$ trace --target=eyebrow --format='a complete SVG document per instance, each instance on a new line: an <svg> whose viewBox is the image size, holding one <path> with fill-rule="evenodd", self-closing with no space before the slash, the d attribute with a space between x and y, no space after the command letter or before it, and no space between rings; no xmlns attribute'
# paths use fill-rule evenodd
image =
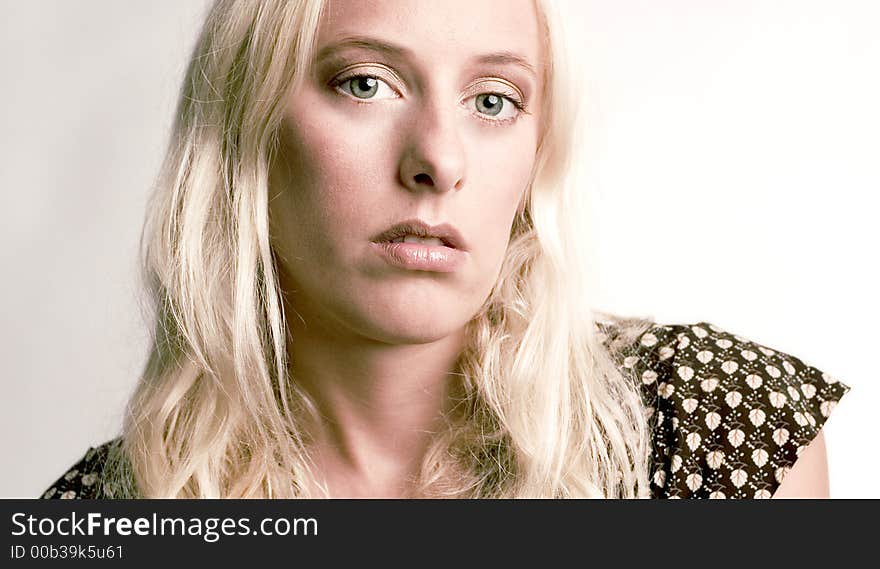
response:
<svg viewBox="0 0 880 569"><path fill-rule="evenodd" d="M404 59L413 59L413 52L408 48L367 36L350 36L324 46L318 52L315 60L319 63L331 56L334 52L349 48L363 49L377 52L393 58ZM532 64L524 57L512 51L504 50L479 55L473 58L473 63L484 64L506 65L510 64L515 65L525 70L537 78L538 74Z"/></svg>

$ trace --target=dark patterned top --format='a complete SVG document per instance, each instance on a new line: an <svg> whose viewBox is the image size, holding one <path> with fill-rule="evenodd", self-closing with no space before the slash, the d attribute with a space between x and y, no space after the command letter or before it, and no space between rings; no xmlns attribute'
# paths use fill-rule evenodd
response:
<svg viewBox="0 0 880 569"><path fill-rule="evenodd" d="M851 388L835 378L791 355L780 352L724 330L709 322L684 325L655 325L640 337L640 341L623 363L641 378L645 397L654 420L653 439L652 496L658 498L770 498L802 452L817 435L837 403Z"/></svg>
<svg viewBox="0 0 880 569"><path fill-rule="evenodd" d="M705 322L693 324L654 324L623 352L619 363L639 377L653 428L653 458L651 470L651 489L653 498L770 498L802 452L816 436L841 397L851 388L794 356L774 350ZM109 446L120 441L115 439L90 450L43 494L43 498L82 499L103 498L99 483Z"/></svg>

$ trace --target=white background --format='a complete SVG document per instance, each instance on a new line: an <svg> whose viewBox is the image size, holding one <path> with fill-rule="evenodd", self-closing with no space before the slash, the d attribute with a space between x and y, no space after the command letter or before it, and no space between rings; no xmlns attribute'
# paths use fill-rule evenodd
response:
<svg viewBox="0 0 880 569"><path fill-rule="evenodd" d="M588 127L582 159L589 164L589 190L595 192L601 294L596 306L623 314L652 315L660 322L707 322L794 355L852 386L826 426L833 497L880 497L876 484L878 429L873 404L880 399L876 359L880 310L877 261L880 163L880 3L869 0L593 0L571 5L582 33ZM3 127L0 156L2 278L0 288L2 370L0 496L36 496L87 450L117 434L125 401L144 363L147 333L139 312L136 254L146 198L160 162L185 65L207 2L6 1L0 38Z"/></svg>

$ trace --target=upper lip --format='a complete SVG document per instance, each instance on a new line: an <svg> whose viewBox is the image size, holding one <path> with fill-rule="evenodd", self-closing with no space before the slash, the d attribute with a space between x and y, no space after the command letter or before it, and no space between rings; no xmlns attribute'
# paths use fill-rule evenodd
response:
<svg viewBox="0 0 880 569"><path fill-rule="evenodd" d="M410 219L396 223L374 238L373 241L379 243L384 242L388 242L396 238L407 235L411 235L424 238L437 238L444 242L444 244L450 247L461 250L467 250L467 245L458 230L453 226L447 223L443 223L435 225L429 224L419 219Z"/></svg>

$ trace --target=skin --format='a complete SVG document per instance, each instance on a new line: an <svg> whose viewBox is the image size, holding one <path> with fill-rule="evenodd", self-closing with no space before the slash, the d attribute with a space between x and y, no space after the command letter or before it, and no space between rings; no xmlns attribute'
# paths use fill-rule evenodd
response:
<svg viewBox="0 0 880 569"><path fill-rule="evenodd" d="M313 72L290 97L282 130L281 148L271 173L270 225L290 328L291 373L316 400L323 420L308 427L316 469L331 497L404 497L411 494L411 483L454 388L455 361L463 345L463 328L485 300L498 275L513 219L533 167L541 122L542 79L513 64L473 64L474 56L497 51L516 52L538 71L543 58L535 10L530 0L424 2L417 0L330 0L320 26L317 52L345 37L367 36L410 49L411 55L399 57L361 48L333 52L333 57L313 64ZM462 269L450 274L403 271L386 265L370 248L370 239L397 221L414 217L456 226L469 245ZM828 473L824 438L821 432L800 456L773 498L828 497ZM474 96L483 93L515 93L530 111L520 115L509 99L498 116L487 115ZM365 73L382 79L375 92L358 91L365 99L355 96L358 81L333 82ZM515 122L486 122L519 115Z"/></svg>
<svg viewBox="0 0 880 569"><path fill-rule="evenodd" d="M484 303L498 277L516 211L527 188L539 140L543 81L540 70L544 58L536 11L531 0L425 2L417 0L330 0L320 24L316 54L345 37L366 36L410 50L409 55L394 55L360 47L333 51L329 58L314 61L312 72L289 97L282 128L281 145L270 175L270 228L290 325L291 374L317 401L322 420L307 426L317 472L333 497L397 497L410 495L412 481L454 390L456 360L464 344L464 327ZM395 223L410 218L455 225L468 245L463 265L453 274L403 270L387 264L372 248L371 239ZM533 68L534 74L514 63L474 62L477 56L502 51L515 52ZM478 95L494 93L509 97L502 105ZM357 74L379 77L378 85L352 78ZM519 112L512 100L525 104L528 112Z"/></svg>
<svg viewBox="0 0 880 569"><path fill-rule="evenodd" d="M824 434L822 430L802 452L773 495L773 499L796 498L829 498L829 479L827 463L827 455Z"/></svg>

